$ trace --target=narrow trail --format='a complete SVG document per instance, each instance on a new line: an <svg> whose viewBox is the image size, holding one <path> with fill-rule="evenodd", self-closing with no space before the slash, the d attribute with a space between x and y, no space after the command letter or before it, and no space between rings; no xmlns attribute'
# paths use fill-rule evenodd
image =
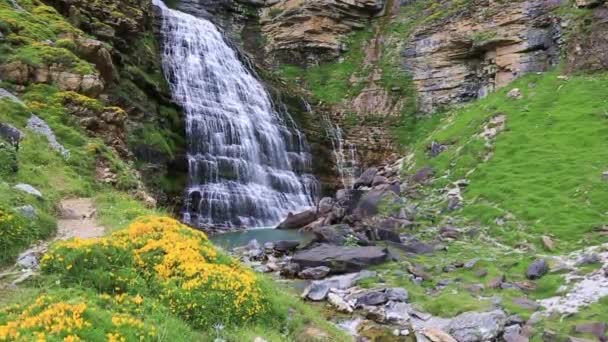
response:
<svg viewBox="0 0 608 342"><path fill-rule="evenodd" d="M98 223L95 216L96 212L94 201L90 198L76 198L62 200L59 205L59 209L60 215L57 224L57 233L53 238L37 243L19 255L16 264L6 269L0 271L0 289L7 288L12 288L37 274L39 270L39 260L48 250L50 245L55 241L68 240L74 238L89 239L103 236L105 232L105 228Z"/></svg>

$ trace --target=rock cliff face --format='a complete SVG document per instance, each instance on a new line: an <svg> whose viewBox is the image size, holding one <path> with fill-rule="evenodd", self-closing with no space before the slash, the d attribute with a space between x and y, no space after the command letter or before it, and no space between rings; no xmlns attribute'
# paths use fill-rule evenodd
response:
<svg viewBox="0 0 608 342"><path fill-rule="evenodd" d="M498 88L504 87L514 79L526 73L544 71L557 64L559 56L560 34L560 19L550 12L560 5L560 1L531 0L504 2L482 0L475 2L463 11L445 20L417 30L403 52L403 61L413 77L419 96L419 109L425 112L430 112L440 107L481 97Z"/></svg>
<svg viewBox="0 0 608 342"><path fill-rule="evenodd" d="M354 30L363 28L369 25L371 18L381 14L385 4L385 0L314 0L310 1L296 0L282 0L271 6L264 9L261 18L262 31L267 40L266 51L280 62L303 65L314 65L321 61L333 60L348 48L343 42L345 37Z"/></svg>

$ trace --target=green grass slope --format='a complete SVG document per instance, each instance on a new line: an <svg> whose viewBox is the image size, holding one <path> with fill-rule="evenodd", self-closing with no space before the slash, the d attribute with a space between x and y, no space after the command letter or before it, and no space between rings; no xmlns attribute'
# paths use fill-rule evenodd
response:
<svg viewBox="0 0 608 342"><path fill-rule="evenodd" d="M507 88L475 103L445 113L441 121L433 120L419 125L422 131L426 124L430 133L413 144L414 161L410 166L411 172L425 166L433 166L438 180L433 184L433 189L440 189L452 182L466 178L471 182L464 193L465 203L464 209L454 214L467 221L491 228L490 234L511 245L530 240L537 243L539 234L549 235L562 242L558 246L563 252L605 240L594 233L595 229L605 224L608 210L608 182L602 179L602 173L608 169L608 96L608 74L582 75L565 78L556 71L543 74L526 76ZM506 127L493 141L487 142L480 134L490 119L501 114L506 115ZM448 149L434 158L427 155L427 147L434 141L447 145ZM521 100L507 96L507 91L518 87L522 94ZM397 135L409 135L412 129L396 130ZM501 226L495 223L498 218L505 218L506 224Z"/></svg>

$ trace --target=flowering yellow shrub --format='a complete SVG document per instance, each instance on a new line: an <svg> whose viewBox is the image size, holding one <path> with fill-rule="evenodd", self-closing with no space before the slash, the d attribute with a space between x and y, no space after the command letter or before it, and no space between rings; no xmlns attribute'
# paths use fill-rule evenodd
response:
<svg viewBox="0 0 608 342"><path fill-rule="evenodd" d="M234 324L250 320L265 310L262 292L254 274L230 258L218 252L208 240L204 233L192 229L168 217L147 217L136 221L126 229L105 238L69 241L57 244L43 259L43 271L60 274L65 282L71 282L90 286L102 292L116 294L131 293L144 294L161 298L162 303L175 313L199 328L209 327L217 323Z"/></svg>
<svg viewBox="0 0 608 342"><path fill-rule="evenodd" d="M92 305L84 298L79 298L73 302L69 302L50 296L43 295L39 297L30 305L9 307L0 312L0 317L7 316L5 320L0 319L0 341L62 341L66 342L87 341L102 341L107 339L109 341L144 340L148 338L153 339L156 335L155 327L146 324L138 318L126 313L116 313L112 315L105 310L101 309L94 300Z"/></svg>

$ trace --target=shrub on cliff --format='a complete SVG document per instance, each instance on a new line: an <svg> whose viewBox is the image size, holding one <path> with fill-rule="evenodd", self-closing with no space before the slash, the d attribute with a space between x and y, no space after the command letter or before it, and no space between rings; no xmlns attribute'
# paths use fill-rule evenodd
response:
<svg viewBox="0 0 608 342"><path fill-rule="evenodd" d="M252 272L216 250L202 232L193 230L172 219L164 217L147 217L135 221L127 229L114 233L110 237L88 240L74 240L57 244L43 259L42 268L45 273L56 274L64 285L77 285L91 287L105 294L124 294L157 297L171 311L197 328L207 329L217 323L229 325L241 324L263 314L267 310L260 285Z"/></svg>

